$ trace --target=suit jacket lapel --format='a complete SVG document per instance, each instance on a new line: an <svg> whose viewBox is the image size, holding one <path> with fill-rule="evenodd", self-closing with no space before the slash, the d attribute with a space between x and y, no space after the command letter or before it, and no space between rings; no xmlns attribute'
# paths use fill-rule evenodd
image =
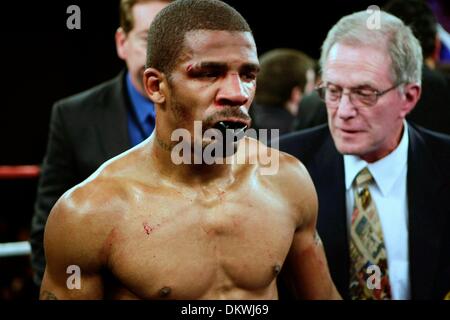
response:
<svg viewBox="0 0 450 320"><path fill-rule="evenodd" d="M127 127L127 109L130 103L128 97L125 84L124 86L125 77L125 73L123 70L113 81L110 94L104 96L99 103L102 105L97 114L96 127L100 142L103 149L105 160L107 160L123 152L131 147Z"/></svg>
<svg viewBox="0 0 450 320"><path fill-rule="evenodd" d="M443 216L445 213L442 209L442 201L448 201L444 196L440 196L443 184L442 177L435 165L430 153L424 141L417 130L416 130L409 124L409 137L410 141L408 153L408 170L407 181L409 224L409 243L411 291L412 299L431 299L433 287L439 276L437 271L440 245L442 237L444 231L442 221L446 221Z"/></svg>
<svg viewBox="0 0 450 320"><path fill-rule="evenodd" d="M348 297L349 271L349 255L347 229L344 170L343 157L338 152L335 147L327 127L326 130L328 135L324 143L311 162L310 171L317 189L319 200L318 231L322 238L326 252L331 274L334 281L339 291L344 297Z"/></svg>

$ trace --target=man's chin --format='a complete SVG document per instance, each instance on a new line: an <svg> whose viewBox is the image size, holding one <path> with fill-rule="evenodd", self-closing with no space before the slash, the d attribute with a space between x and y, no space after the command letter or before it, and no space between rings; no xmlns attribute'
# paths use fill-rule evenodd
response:
<svg viewBox="0 0 450 320"><path fill-rule="evenodd" d="M343 154L352 154L356 153L362 149L363 147L360 142L363 138L357 134L341 134L341 131L337 134L333 135L333 137L334 143L339 152Z"/></svg>
<svg viewBox="0 0 450 320"><path fill-rule="evenodd" d="M344 155L359 155L362 151L360 146L349 143L337 142L335 142L336 150L337 148L338 152Z"/></svg>

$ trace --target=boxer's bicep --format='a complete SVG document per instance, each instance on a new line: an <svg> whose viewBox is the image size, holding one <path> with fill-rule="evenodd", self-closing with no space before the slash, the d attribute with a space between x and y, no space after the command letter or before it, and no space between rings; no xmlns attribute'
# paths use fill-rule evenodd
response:
<svg viewBox="0 0 450 320"><path fill-rule="evenodd" d="M298 297L302 299L334 299L339 297L330 275L326 258L322 243L315 228L312 230L300 230L295 233L288 260L291 280L292 281Z"/></svg>
<svg viewBox="0 0 450 320"><path fill-rule="evenodd" d="M84 300L89 299L103 299L103 287L101 282L101 278L97 275L87 275L84 271L84 273L73 272L75 271L69 267L64 270L64 268L53 266L52 264L48 264L45 271L40 291L39 299L44 300L65 300L80 299Z"/></svg>
<svg viewBox="0 0 450 320"><path fill-rule="evenodd" d="M330 299L339 298L337 291L331 278L322 242L316 229L317 213L318 209L317 196L312 181L305 180L305 193L300 213L301 221L296 230L288 257L289 269L291 274L290 277L298 297L305 299Z"/></svg>

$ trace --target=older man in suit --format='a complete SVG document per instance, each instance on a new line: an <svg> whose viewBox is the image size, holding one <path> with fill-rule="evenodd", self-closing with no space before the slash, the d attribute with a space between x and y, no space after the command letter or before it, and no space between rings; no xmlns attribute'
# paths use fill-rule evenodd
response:
<svg viewBox="0 0 450 320"><path fill-rule="evenodd" d="M155 124L154 104L147 97L143 84L143 76L146 54L148 28L158 12L172 1L166 0L120 0L120 25L115 35L117 55L126 62L127 70L122 72L115 78L86 91L56 102L52 110L47 151L44 159L31 228L32 262L35 283L40 286L45 268L45 260L43 242L44 229L50 211L60 196L66 191L92 174L102 163L146 139L153 131Z"/></svg>
<svg viewBox="0 0 450 320"><path fill-rule="evenodd" d="M300 159L308 169L317 190L319 201L318 231L323 240L333 279L343 297L354 299L443 299L450 289L450 207L447 201L450 197L450 137L426 130L406 121L405 117L416 105L421 93L422 54L420 45L409 28L397 18L384 12L369 13L364 11L344 17L331 29L322 47L321 62L323 81L317 92L326 102L329 124L283 137L280 142L280 148ZM379 27L373 25L373 14L379 15Z"/></svg>

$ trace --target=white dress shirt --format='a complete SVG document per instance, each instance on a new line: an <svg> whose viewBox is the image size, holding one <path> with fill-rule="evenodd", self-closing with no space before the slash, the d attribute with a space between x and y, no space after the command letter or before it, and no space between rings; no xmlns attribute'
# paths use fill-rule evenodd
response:
<svg viewBox="0 0 450 320"><path fill-rule="evenodd" d="M410 299L410 287L408 241L408 216L407 193L407 161L409 140L407 123L404 120L404 128L402 137L400 143L395 150L383 158L373 163L368 163L356 156L350 155L344 155L345 178L346 192L346 200L348 235L350 236L351 217L354 204L354 196L352 188L352 184L356 176L363 168L368 167L374 179L374 183L369 186L370 191L376 205L381 222L387 255L388 266L391 288L392 298L397 300Z"/></svg>

